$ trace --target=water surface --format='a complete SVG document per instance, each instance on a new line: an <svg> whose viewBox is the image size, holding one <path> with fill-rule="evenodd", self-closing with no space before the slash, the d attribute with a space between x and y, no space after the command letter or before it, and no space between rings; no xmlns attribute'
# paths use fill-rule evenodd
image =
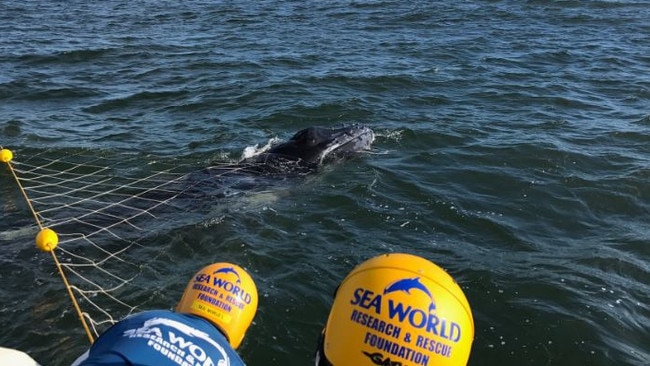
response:
<svg viewBox="0 0 650 366"><path fill-rule="evenodd" d="M156 159L186 167L238 159L244 147L288 137L298 129L312 125L368 124L378 134L373 153L330 168L301 184L288 184L279 195L256 202L235 201L199 219L170 219L173 228L141 239L158 257L152 264L159 277L135 284L131 298L153 307L172 307L190 275L207 261L228 259L251 270L261 294L259 312L240 352L248 364L309 365L337 283L357 264L371 256L392 251L419 254L443 266L459 281L473 307L476 334L470 365L646 365L650 363L650 246L650 21L650 5L643 1L470 1L448 2L349 1L307 2L287 1L176 1L0 2L0 145L13 149L17 162L77 154L107 156L137 171ZM34 250L30 235L3 236L0 257L0 345L26 350L42 364L67 365L88 346L49 256ZM1 169L2 232L13 232L32 223L7 170Z"/></svg>

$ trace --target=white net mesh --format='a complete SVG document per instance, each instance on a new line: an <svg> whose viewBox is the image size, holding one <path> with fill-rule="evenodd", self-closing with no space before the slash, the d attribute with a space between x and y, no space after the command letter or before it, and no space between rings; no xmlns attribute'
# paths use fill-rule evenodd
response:
<svg viewBox="0 0 650 366"><path fill-rule="evenodd" d="M163 245L155 246L141 244L143 240L148 240L190 220L188 211L196 211L195 203L200 201L199 196L189 194L187 181L190 168L167 161L159 161L137 155L116 157L111 155L98 156L83 151L61 157L52 158L45 152L12 162L13 169L43 227L52 228L59 235L59 244L56 250L57 255L89 326L96 335L121 318L143 305L143 299L130 301L138 291L132 287L137 285L139 277L156 278L156 270L151 264L168 249ZM34 221L34 233L39 229Z"/></svg>

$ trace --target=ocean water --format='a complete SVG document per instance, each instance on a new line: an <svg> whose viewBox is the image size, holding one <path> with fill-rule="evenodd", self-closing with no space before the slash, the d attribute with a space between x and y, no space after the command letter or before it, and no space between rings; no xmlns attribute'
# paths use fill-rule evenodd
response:
<svg viewBox="0 0 650 366"><path fill-rule="evenodd" d="M490 1L153 1L29 1L0 1L0 145L13 150L18 162L34 156L106 155L137 167L133 154L162 157L172 163L202 166L214 161L236 159L246 147L289 136L301 127L361 123L373 128L378 135L371 154L328 168L303 183L287 185L277 197L260 205L236 206L213 217L174 230L168 235L186 243L156 260L161 279L136 286L134 297L159 296L151 305L172 307L190 274L210 260L229 260L244 266L252 272L260 291L260 308L240 353L248 365L311 365L317 339L325 321L335 287L357 263L384 252L407 252L424 256L446 269L460 283L473 309L476 333L469 365L650 365L650 3L644 0ZM0 260L0 345L24 350L44 365L67 365L89 346L49 256L35 250L31 238L3 236ZM1 230L13 230L31 219L5 167L0 172ZM153 237L146 241L153 247L164 244Z"/></svg>

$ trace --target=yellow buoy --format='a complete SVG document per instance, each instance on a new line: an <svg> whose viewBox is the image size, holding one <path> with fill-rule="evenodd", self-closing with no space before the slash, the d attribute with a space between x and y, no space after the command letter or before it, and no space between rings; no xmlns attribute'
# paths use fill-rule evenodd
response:
<svg viewBox="0 0 650 366"><path fill-rule="evenodd" d="M44 228L37 234L36 239L36 247L45 252L50 252L55 249L58 244L58 237L55 231L48 228Z"/></svg>
<svg viewBox="0 0 650 366"><path fill-rule="evenodd" d="M13 158L13 154L11 150L7 149L1 149L0 152L0 161L6 163L10 162Z"/></svg>

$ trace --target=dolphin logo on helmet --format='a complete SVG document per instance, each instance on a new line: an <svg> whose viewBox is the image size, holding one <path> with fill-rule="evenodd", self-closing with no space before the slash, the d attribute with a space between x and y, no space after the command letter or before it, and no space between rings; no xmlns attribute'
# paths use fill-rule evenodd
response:
<svg viewBox="0 0 650 366"><path fill-rule="evenodd" d="M393 282L384 289L383 294L385 295L394 292L398 291L402 291L410 295L410 290L417 289L423 292L431 299L431 303L429 307L429 311L435 310L436 306L433 297L428 288L423 285L420 281L420 277L415 277L413 278L409 278L398 280Z"/></svg>
<svg viewBox="0 0 650 366"><path fill-rule="evenodd" d="M239 275L235 270L233 267L225 267L227 268L222 268L217 270L213 272L213 274L224 273L231 273L238 277L236 282L239 284L241 283L241 279Z"/></svg>

